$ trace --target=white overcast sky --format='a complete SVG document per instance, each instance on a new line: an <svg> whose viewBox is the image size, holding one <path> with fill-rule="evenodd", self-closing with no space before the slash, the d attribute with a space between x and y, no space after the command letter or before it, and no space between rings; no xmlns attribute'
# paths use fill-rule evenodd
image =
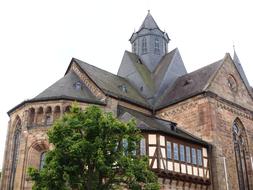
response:
<svg viewBox="0 0 253 190"><path fill-rule="evenodd" d="M171 39L169 50L178 47L184 62L189 72L223 58L226 52L233 54L233 43L234 43L239 57L251 85L253 84L253 55L252 51L253 37L253 30L252 26L253 20L252 1L248 0L150 0L50 0L0 0L0 58L1 72L0 79L1 83L0 114L0 167L2 167L3 156L8 119L6 112L24 100L32 98L63 76L72 57L78 58L86 62L114 73L116 73L125 50L131 50L129 40L134 29L138 29L145 17L149 8L151 13L161 29L165 29Z"/></svg>

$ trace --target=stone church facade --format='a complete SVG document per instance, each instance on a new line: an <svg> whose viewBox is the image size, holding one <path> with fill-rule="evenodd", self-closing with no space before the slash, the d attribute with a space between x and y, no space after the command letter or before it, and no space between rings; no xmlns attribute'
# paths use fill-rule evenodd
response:
<svg viewBox="0 0 253 190"><path fill-rule="evenodd" d="M76 100L82 108L92 104L100 106L103 110L113 112L119 119L126 121L132 118L136 119L138 128L142 131L143 137L140 144L139 154L148 156L150 168L157 173L162 190L176 189L181 190L253 190L253 90L246 77L235 51L232 59L229 53L220 60L190 73L187 73L178 49L167 52L170 39L168 35L160 29L149 12L138 31L133 33L130 39L133 52L125 51L117 75L108 72L88 64L80 60L73 58L64 76L33 99L27 100L19 104L8 112L10 119L8 125L8 129L1 183L1 190L32 190L32 183L27 174L27 168L31 166L38 168L43 167L45 152L53 148L48 142L46 134L52 123L70 109L71 104Z"/></svg>

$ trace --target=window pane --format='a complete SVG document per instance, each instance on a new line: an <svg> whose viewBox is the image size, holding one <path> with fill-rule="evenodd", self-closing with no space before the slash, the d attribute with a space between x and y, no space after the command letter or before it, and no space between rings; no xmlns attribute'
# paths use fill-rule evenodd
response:
<svg viewBox="0 0 253 190"><path fill-rule="evenodd" d="M200 149L197 150L197 155L198 165L201 166L202 166L202 153Z"/></svg>
<svg viewBox="0 0 253 190"><path fill-rule="evenodd" d="M42 169L44 167L45 163L45 158L46 152L43 152L40 157L40 169Z"/></svg>
<svg viewBox="0 0 253 190"><path fill-rule="evenodd" d="M178 144L173 143L175 144L173 144L174 152L174 160L179 160L178 151Z"/></svg>
<svg viewBox="0 0 253 190"><path fill-rule="evenodd" d="M184 145L180 145L180 159L181 161L185 161L185 154L184 149Z"/></svg>
<svg viewBox="0 0 253 190"><path fill-rule="evenodd" d="M123 144L124 154L125 155L127 155L128 149L128 143L127 139L123 139L122 146Z"/></svg>
<svg viewBox="0 0 253 190"><path fill-rule="evenodd" d="M191 158L190 151L190 147L186 146L186 159L187 163L191 163Z"/></svg>
<svg viewBox="0 0 253 190"><path fill-rule="evenodd" d="M168 159L172 159L171 145L171 142L167 141L167 157Z"/></svg>
<svg viewBox="0 0 253 190"><path fill-rule="evenodd" d="M142 138L140 142L140 155L146 155L146 142L145 138Z"/></svg>
<svg viewBox="0 0 253 190"><path fill-rule="evenodd" d="M192 162L193 164L197 164L196 159L196 149L194 148L192 148Z"/></svg>

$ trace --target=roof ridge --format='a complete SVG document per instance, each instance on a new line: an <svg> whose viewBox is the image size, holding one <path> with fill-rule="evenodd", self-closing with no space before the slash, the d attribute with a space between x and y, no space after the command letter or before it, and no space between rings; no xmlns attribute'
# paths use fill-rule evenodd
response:
<svg viewBox="0 0 253 190"><path fill-rule="evenodd" d="M121 78L125 80L127 80L125 78L118 75L110 72L106 70L100 68L88 63L83 61L76 58L73 58L73 60L76 60L82 63L83 64L85 64L89 66L99 70L107 73Z"/></svg>
<svg viewBox="0 0 253 190"><path fill-rule="evenodd" d="M221 59L210 64L204 66L200 68L198 68L198 69L193 71L179 77L184 77L182 76L193 74L193 73L201 71L201 70L209 67L213 65L217 64L222 61L225 60L223 59L225 58Z"/></svg>
<svg viewBox="0 0 253 190"><path fill-rule="evenodd" d="M162 62L165 57L171 54L173 54L173 58L172 59L174 58L175 54L179 51L178 48L174 48L174 49L164 55L160 61L160 62L156 67L154 71L152 72L153 74L159 71L156 70L158 70L164 65L161 65Z"/></svg>

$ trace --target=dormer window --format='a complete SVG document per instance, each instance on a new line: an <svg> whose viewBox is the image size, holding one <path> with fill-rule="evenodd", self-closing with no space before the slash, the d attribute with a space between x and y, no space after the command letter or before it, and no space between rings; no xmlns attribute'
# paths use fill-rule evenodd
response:
<svg viewBox="0 0 253 190"><path fill-rule="evenodd" d="M147 52L147 42L145 36L142 40L142 54L148 53Z"/></svg>
<svg viewBox="0 0 253 190"><path fill-rule="evenodd" d="M159 39L156 38L155 41L155 54L159 54L160 52L159 43Z"/></svg>
<svg viewBox="0 0 253 190"><path fill-rule="evenodd" d="M122 92L127 93L127 86L124 84L120 85L118 87Z"/></svg>
<svg viewBox="0 0 253 190"><path fill-rule="evenodd" d="M82 83L79 81L78 81L74 83L74 88L77 90L81 90L82 88Z"/></svg>

